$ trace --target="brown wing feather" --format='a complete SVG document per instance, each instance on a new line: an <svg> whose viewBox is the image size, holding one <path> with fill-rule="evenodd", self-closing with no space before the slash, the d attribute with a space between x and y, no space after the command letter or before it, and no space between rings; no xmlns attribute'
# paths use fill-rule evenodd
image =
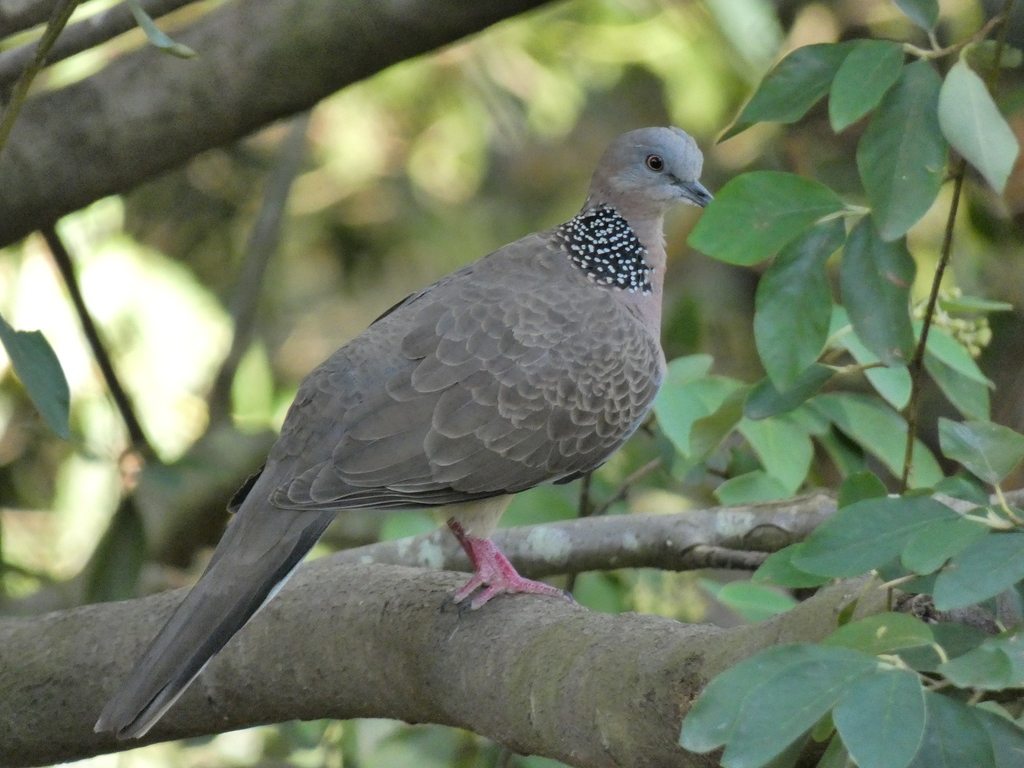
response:
<svg viewBox="0 0 1024 768"><path fill-rule="evenodd" d="M391 508L441 505L520 491L541 483L576 476L600 465L632 434L649 409L662 377L664 361L658 344L610 291L597 288L538 236L503 248L500 262L485 258L397 307L307 377L267 464L280 481L273 504L290 509Z"/></svg>

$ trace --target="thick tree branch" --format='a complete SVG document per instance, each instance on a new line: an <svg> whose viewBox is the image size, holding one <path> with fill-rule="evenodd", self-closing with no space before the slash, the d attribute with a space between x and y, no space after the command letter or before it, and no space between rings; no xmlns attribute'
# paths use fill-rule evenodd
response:
<svg viewBox="0 0 1024 768"><path fill-rule="evenodd" d="M520 753L546 755L575 766L697 767L715 764L706 756L688 755L676 743L682 717L709 677L762 648L782 641L820 639L835 627L837 611L861 588L856 582L827 590L773 621L726 631L641 614L606 615L558 600L521 596L500 598L477 612L455 610L447 596L464 578L451 574L384 566L356 566L335 563L302 569L284 591L227 646L167 716L142 741L122 742L91 732L98 711L184 592L112 604L95 605L36 618L0 621L0 764L11 767L64 761L161 740L201 735L289 719L384 717L451 725L481 733ZM881 590L869 590L861 605L885 598Z"/></svg>
<svg viewBox="0 0 1024 768"><path fill-rule="evenodd" d="M214 10L191 28L175 33L175 39L199 52L198 59L178 60L148 46L117 60L95 75L61 90L39 95L25 104L0 163L0 246L7 245L66 214L104 196L127 190L209 148L233 141L277 119L306 110L327 95L388 66L452 42L496 22L542 4L542 0L293 0L233 0Z"/></svg>

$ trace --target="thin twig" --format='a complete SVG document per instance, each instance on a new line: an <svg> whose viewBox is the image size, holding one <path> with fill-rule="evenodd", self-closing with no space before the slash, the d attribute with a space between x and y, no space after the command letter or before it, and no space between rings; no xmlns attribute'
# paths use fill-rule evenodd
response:
<svg viewBox="0 0 1024 768"><path fill-rule="evenodd" d="M230 312L234 326L232 345L216 377L207 400L210 422L214 424L230 412L230 395L232 383L239 364L251 344L263 281L269 262L277 250L285 207L292 184L301 167L305 154L309 112L294 118L289 131L280 148L280 153L267 181L260 210L257 215L246 249L245 257L230 304Z"/></svg>
<svg viewBox="0 0 1024 768"><path fill-rule="evenodd" d="M26 99L32 81L45 64L46 57L73 12L82 0L66 0L55 7L45 30L36 47L34 55L25 68L14 88L9 102L0 115L0 155L1 155L9 137L16 119Z"/></svg>
<svg viewBox="0 0 1024 768"><path fill-rule="evenodd" d="M956 160L952 175L954 183L953 195L944 235L939 262L937 266L923 320L922 332L909 367L912 380L911 394L906 413L908 426L904 463L901 481L901 493L908 489L912 468L914 444L918 427L921 391L923 386L924 360L928 337L933 320L941 283L950 260L955 223L966 172L966 161L961 157ZM981 41L998 24L998 32L993 64L988 74L987 83L989 90L993 90L997 82L1002 52L1005 46L1009 19L1015 0L1004 0L1002 11L966 42Z"/></svg>
<svg viewBox="0 0 1024 768"><path fill-rule="evenodd" d="M963 158L958 158L954 175L954 188L939 261L936 268L927 305L925 310L921 335L909 366L912 384L911 394L907 409L907 422L908 426L903 471L901 481L901 493L908 489L912 469L913 453L918 426L921 393L923 385L924 371L924 358L927 342L937 303L940 286L946 269L950 261L955 222L966 171L966 164Z"/></svg>
<svg viewBox="0 0 1024 768"><path fill-rule="evenodd" d="M108 354L86 305L79 286L70 254L56 231L55 227L51 225L43 229L42 233L62 276L91 349L109 390L124 421L133 448L141 452L144 458L153 458L156 454L147 438L135 411L132 401L121 384Z"/></svg>
<svg viewBox="0 0 1024 768"><path fill-rule="evenodd" d="M661 459L659 458L651 461L641 467L628 476L620 485L614 494L593 510L590 516L598 517L603 515L616 503L625 499L633 486L656 470L661 466Z"/></svg>
<svg viewBox="0 0 1024 768"><path fill-rule="evenodd" d="M943 48L935 46L935 36L931 35L932 49L924 49L909 43L904 43L902 47L904 52L924 60L940 58L957 52L968 45L985 39L990 32L1005 19L1009 18L1008 14L1004 5L1004 11L990 19L985 25L969 38L949 46Z"/></svg>
<svg viewBox="0 0 1024 768"><path fill-rule="evenodd" d="M51 66L76 54L102 44L136 27L137 22L126 4L120 3L115 6L69 26L50 50L46 58L46 66ZM22 71L33 55L34 42L3 52L0 56L0 92L5 84L12 80ZM193 3L198 0L143 0L140 4L151 18L159 18L185 5Z"/></svg>

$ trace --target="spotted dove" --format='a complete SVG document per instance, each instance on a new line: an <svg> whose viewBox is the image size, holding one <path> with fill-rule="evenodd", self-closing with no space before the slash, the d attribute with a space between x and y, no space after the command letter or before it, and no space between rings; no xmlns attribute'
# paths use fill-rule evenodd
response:
<svg viewBox="0 0 1024 768"><path fill-rule="evenodd" d="M95 728L124 738L144 735L235 633L274 596L340 509L445 508L450 527L474 564L475 576L453 596L477 609L498 593L517 592L563 595L553 587L522 578L488 538L513 494L546 482L566 483L602 465L643 422L663 378L665 362L659 339L664 269L663 215L680 200L703 207L712 197L698 181L703 158L694 140L678 128L646 128L621 135L601 157L583 210L568 222L509 244L408 297L315 369L304 380L263 469L232 500L234 515L203 576L175 611L100 716Z"/></svg>

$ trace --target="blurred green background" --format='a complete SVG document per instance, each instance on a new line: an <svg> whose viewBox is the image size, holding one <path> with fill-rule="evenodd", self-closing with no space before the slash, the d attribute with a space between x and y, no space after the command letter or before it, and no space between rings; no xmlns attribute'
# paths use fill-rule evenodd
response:
<svg viewBox="0 0 1024 768"><path fill-rule="evenodd" d="M398 65L319 103L309 117L307 154L290 192L278 250L262 283L252 340L227 388L212 387L233 339L231 315L250 232L290 124L276 124L234 146L214 150L122 197L109 198L63 220L58 228L75 258L85 298L158 457L142 469L128 456L126 431L98 372L46 246L38 235L0 252L0 313L19 329L41 329L57 351L72 391L72 442L49 434L0 352L0 613L25 614L188 584L199 574L225 520L224 505L237 484L258 466L303 375L399 299L461 265L529 232L560 223L579 210L593 164L614 135L644 125L675 123L695 136L706 152L704 184L713 192L742 169L769 168L815 175L853 202L862 198L853 155L862 123L834 136L822 104L795 126L758 126L722 144L714 143L766 70L792 47L868 35L914 40L919 34L888 0L820 2L744 0L571 0L504 23L436 54ZM158 745L84 762L97 767L274 765L387 767L557 765L550 760L503 756L496 745L469 733L382 721L324 722L253 729L190 742ZM700 212L690 208L674 213L667 225L669 261L663 341L668 358L702 351L714 355L716 372L753 382L762 375L750 329L758 270L733 267L695 254L684 242ZM635 610L727 624L759 619L788 605L788 598L748 600L739 587L719 592L735 575L626 571L580 575L573 590L579 602L599 611ZM967 214L960 219L949 287L1024 307L1024 175L1016 172L1001 199L977 183L968 186ZM997 384L993 420L1024 428L1023 316L1017 311L993 316L994 342L982 351L981 366ZM656 471L611 512L675 512L712 505L714 488L730 470L712 467L681 479ZM343 515L316 552L423 532L435 524L429 514ZM632 472L669 450L655 429L641 433L594 477L590 495L599 504ZM518 497L502 525L518 525L576 516L579 487L535 489ZM939 248L949 200L948 188L909 236L924 290ZM43 86L54 87L94 71L113 48L142 42L135 32L105 49L90 51L52 68ZM944 1L940 36L961 39L985 20L984 4L970 0ZM821 486L835 485L835 471L822 459L811 476ZM136 508L115 516L125 491L137 485ZM1009 73L1006 99L1020 99L1020 76ZM757 460L737 448L727 457L733 468ZM948 407L933 392L927 402L933 418ZM78 12L86 15L110 4L90 2Z"/></svg>

